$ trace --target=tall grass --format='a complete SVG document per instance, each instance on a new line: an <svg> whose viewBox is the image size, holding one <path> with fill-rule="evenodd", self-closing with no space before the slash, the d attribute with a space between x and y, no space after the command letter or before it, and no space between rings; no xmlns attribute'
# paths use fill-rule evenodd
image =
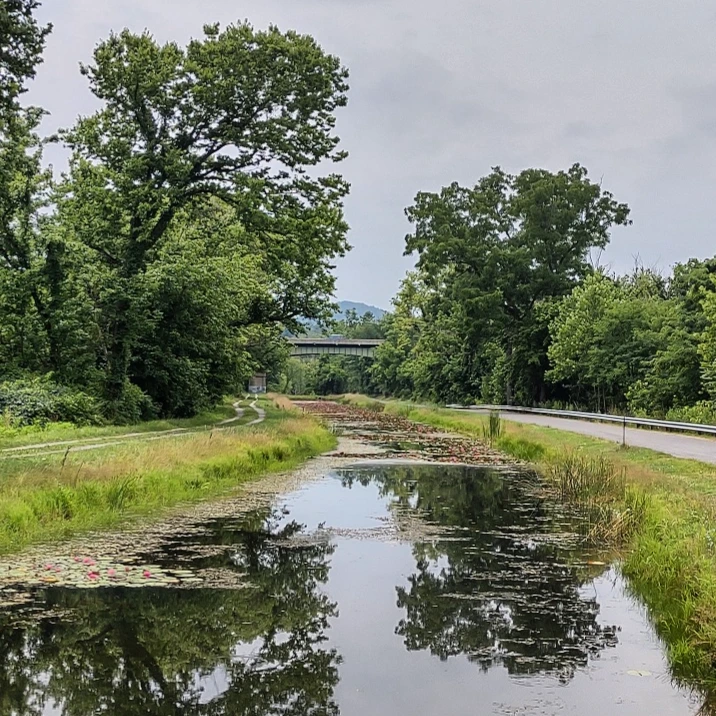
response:
<svg viewBox="0 0 716 716"><path fill-rule="evenodd" d="M566 452L560 458L549 465L548 473L553 482L557 484L562 500L569 502L583 502L623 497L626 479L624 470L618 470L613 462L603 457L590 457L574 452Z"/></svg>
<svg viewBox="0 0 716 716"><path fill-rule="evenodd" d="M659 634L665 641L672 670L678 680L702 686L716 693L716 563L714 551L715 527L714 516L700 515L689 508L690 516L685 518L683 499L676 499L668 503L660 499L650 514L648 526L636 536L622 566L622 571L628 578L632 589L646 604Z"/></svg>
<svg viewBox="0 0 716 716"><path fill-rule="evenodd" d="M499 412L495 411L491 411L487 422L483 424L483 437L486 443L487 441L492 447L497 439L498 440L502 432L502 421Z"/></svg>
<svg viewBox="0 0 716 716"><path fill-rule="evenodd" d="M0 552L12 551L31 543L66 537L81 531L106 528L139 516L158 513L176 504L218 495L260 475L291 468L307 458L331 448L335 441L327 430L312 420L273 410L267 422L253 428L235 428L156 442L129 443L93 453L70 455L62 466L62 456L32 460L8 460L0 462Z"/></svg>
<svg viewBox="0 0 716 716"><path fill-rule="evenodd" d="M611 460L602 456L590 456L568 451L549 464L547 474L563 502L578 506L582 516L581 529L588 543L600 546L614 545L622 546L640 529L648 513L649 499L645 491L627 485L626 470L618 468Z"/></svg>

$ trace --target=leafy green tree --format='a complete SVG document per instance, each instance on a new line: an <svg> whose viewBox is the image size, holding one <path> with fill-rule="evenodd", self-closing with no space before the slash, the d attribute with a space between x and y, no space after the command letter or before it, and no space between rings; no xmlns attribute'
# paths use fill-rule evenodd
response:
<svg viewBox="0 0 716 716"><path fill-rule="evenodd" d="M705 388L712 401L716 401L716 291L703 294L702 303L706 324L698 348L699 355L701 360L701 371ZM716 287L716 281L713 286Z"/></svg>
<svg viewBox="0 0 716 716"><path fill-rule="evenodd" d="M292 322L298 318L323 316L334 280L329 270L331 259L347 250L341 204L348 187L338 174L318 176L308 170L322 162L343 159L334 132L335 110L346 103L347 73L336 57L325 54L312 38L280 30L255 31L249 24L205 27L205 37L181 48L174 43L159 45L149 34L135 35L126 30L99 44L92 64L81 68L103 108L62 135L74 154L64 189L63 214L74 239L92 250L102 283L100 301L104 340L102 354L106 397L117 401L127 385L135 348L147 321L139 298L146 269L162 250L182 211L214 197L230 208L245 231L246 248L262 257L262 269L273 277L273 291L259 295L250 310L251 323Z"/></svg>
<svg viewBox="0 0 716 716"><path fill-rule="evenodd" d="M672 408L696 402L702 396L699 376L698 337L689 331L684 305L678 298L667 298L668 290L663 278L648 271L639 270L631 276L614 280L600 273L594 274L562 301L551 325L552 341L547 353L553 367L547 377L565 385L573 402L598 410L625 409L657 416L664 415Z"/></svg>
<svg viewBox="0 0 716 716"><path fill-rule="evenodd" d="M40 3L34 0L8 0L0 6L0 143L0 327L0 359L6 367L5 375L25 370L43 370L48 364L56 369L59 359L52 311L57 308L57 246L41 229L40 211L46 206L51 176L41 166L42 143L37 131L43 113L42 109L21 106L19 100L28 80L34 77L51 26L41 27L33 14Z"/></svg>
<svg viewBox="0 0 716 716"><path fill-rule="evenodd" d="M316 361L308 361L297 358L288 358L282 367L275 388L279 392L291 395L305 395L315 393L315 383Z"/></svg>
<svg viewBox="0 0 716 716"><path fill-rule="evenodd" d="M427 370L439 384L437 398L461 392L456 380L464 384L468 393L483 382L481 358L487 345L496 343L504 349L505 399L509 404L516 395L522 401L530 402L546 398L547 343L551 301L569 293L590 270L590 251L606 247L612 225L628 224L629 207L615 201L611 194L589 180L585 168L575 165L566 171L526 170L513 177L497 167L473 188L464 188L455 183L437 193L420 192L406 213L415 230L406 239L406 253L417 253L417 267L426 286L440 298L432 303L430 320L439 315L447 328L439 331ZM458 364L444 381L434 373L447 355ZM453 344L457 334L465 347L456 352ZM450 335L451 341L444 351L439 348L440 342Z"/></svg>
<svg viewBox="0 0 716 716"><path fill-rule="evenodd" d="M46 37L51 31L51 25L40 27L33 13L40 5L39 0L4 0L0 7L0 74L0 115L11 114L16 110L16 100L25 89L26 81L35 77L37 65L42 62L42 53L44 49Z"/></svg>
<svg viewBox="0 0 716 716"><path fill-rule="evenodd" d="M423 312L427 293L417 273L412 272L404 279L397 295L393 300L394 311L383 318L386 341L376 350L376 360L371 370L378 392L403 397L410 397L415 389L412 365L410 361L425 323Z"/></svg>
<svg viewBox="0 0 716 716"><path fill-rule="evenodd" d="M4 358L8 365L40 369L46 364L43 360L44 346L42 330L50 321L48 298L43 289L45 271L49 263L46 258L51 248L45 244L45 236L41 230L39 212L49 188L49 176L41 170L41 143L36 131L41 115L39 110L19 110L13 115L1 119L0 142L0 288Z"/></svg>
<svg viewBox="0 0 716 716"><path fill-rule="evenodd" d="M245 244L245 232L225 206L207 202L181 214L169 230L162 246L138 278L137 314L145 319L136 327L138 335L129 371L132 382L141 388L163 412L172 415L190 415L213 404L222 396L246 384L250 375L259 368L268 369L272 362L270 346L279 344L279 330L270 324L255 323L251 315L255 302L269 296L274 284L272 277L263 271L261 257L250 252Z"/></svg>

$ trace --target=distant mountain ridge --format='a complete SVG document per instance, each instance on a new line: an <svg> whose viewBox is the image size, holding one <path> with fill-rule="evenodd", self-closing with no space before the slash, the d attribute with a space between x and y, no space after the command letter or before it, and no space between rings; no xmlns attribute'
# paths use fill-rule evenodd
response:
<svg viewBox="0 0 716 716"><path fill-rule="evenodd" d="M372 313L375 319L380 319L387 313L384 309L371 305L360 302L348 301L340 301L338 304L338 310L333 316L334 320L339 321L343 319L349 310L355 310L359 318L368 312ZM316 321L310 320L304 320L302 322L308 335L318 335L322 334L323 330ZM285 335L290 335L287 331Z"/></svg>
<svg viewBox="0 0 716 716"><path fill-rule="evenodd" d="M360 302L348 301L338 301L339 311L333 316L337 321L343 318L347 311L354 310L359 317L369 312L377 319L381 318L387 313L384 309L371 305Z"/></svg>

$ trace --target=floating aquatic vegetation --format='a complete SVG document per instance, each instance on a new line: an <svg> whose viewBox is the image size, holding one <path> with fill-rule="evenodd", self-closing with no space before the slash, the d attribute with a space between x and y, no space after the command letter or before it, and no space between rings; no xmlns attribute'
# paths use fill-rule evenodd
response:
<svg viewBox="0 0 716 716"><path fill-rule="evenodd" d="M76 555L43 562L19 559L15 564L0 564L0 593L5 598L6 593L11 593L11 589L50 586L80 588L113 587L173 586L194 585L204 581L191 570L181 569L167 569L154 564L128 563L105 557L92 558L87 556Z"/></svg>

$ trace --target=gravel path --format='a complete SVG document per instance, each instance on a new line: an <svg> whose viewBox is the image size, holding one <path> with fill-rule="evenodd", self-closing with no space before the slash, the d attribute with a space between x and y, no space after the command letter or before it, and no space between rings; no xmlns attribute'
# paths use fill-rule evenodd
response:
<svg viewBox="0 0 716 716"><path fill-rule="evenodd" d="M70 440L54 441L1 449L0 460L24 458L32 458L62 454L70 451L74 453L95 450L110 447L128 442L146 442L186 436L206 430L212 426L203 426L195 429L183 428L155 431L123 433L118 435L92 437ZM240 407L241 400L233 403L235 415L216 424L213 428L219 430L230 427L244 417L245 409ZM246 426L259 424L265 420L266 414L264 410L258 406L256 400L248 406L257 414L257 418L247 423Z"/></svg>

